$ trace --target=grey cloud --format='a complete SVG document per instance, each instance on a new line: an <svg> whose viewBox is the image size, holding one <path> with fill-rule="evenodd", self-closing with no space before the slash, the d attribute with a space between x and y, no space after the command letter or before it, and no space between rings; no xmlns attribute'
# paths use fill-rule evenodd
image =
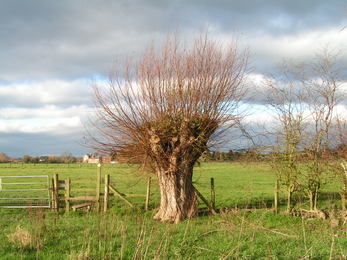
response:
<svg viewBox="0 0 347 260"><path fill-rule="evenodd" d="M239 31L249 37L266 34L276 37L286 34L296 35L298 32L314 30L318 28L335 26L337 21L343 16L343 6L345 2L341 0L333 1L277 1L271 0L263 1L256 0L250 1L226 0L156 1L152 0L88 1L50 1L36 0L28 1L0 1L0 50L0 61L0 81L7 82L29 79L44 79L57 77L72 79L98 74L105 75L113 60L119 55L128 55L134 53L140 53L146 43L154 37L159 37L177 28L182 32L191 32L209 24L218 31L225 33Z"/></svg>
<svg viewBox="0 0 347 260"><path fill-rule="evenodd" d="M228 0L212 1L207 0L203 1L188 1L188 5L200 11L196 12L213 23L218 24L223 31L232 31L239 28L243 33L267 33L272 35L293 34L303 30L309 31L318 28L335 26L337 21L341 20L344 15L343 9L345 2L340 0L332 2L324 0L316 1L300 0L288 1L268 0L261 1L257 0L245 1L226 1Z"/></svg>
<svg viewBox="0 0 347 260"><path fill-rule="evenodd" d="M10 157L14 157L16 158L21 157L24 155L36 156L51 155L59 156L63 151L69 151L76 157L81 157L85 154L90 152L90 150L84 147L80 146L77 142L81 140L81 136L77 134L73 135L65 135L63 136L44 133L36 134L8 133L2 133L0 141L0 152L4 152Z"/></svg>

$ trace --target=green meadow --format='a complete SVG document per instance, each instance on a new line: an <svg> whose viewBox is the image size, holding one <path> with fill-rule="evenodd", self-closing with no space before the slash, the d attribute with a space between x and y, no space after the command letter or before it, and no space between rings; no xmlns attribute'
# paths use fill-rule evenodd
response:
<svg viewBox="0 0 347 260"><path fill-rule="evenodd" d="M117 196L111 196L108 211L97 213L95 209L88 213L85 208L65 213L63 208L57 213L50 209L41 208L29 209L14 209L0 208L1 219L0 224L0 259L222 259L345 259L347 255L347 226L342 217L324 219L320 218L293 216L285 214L285 194L280 191L280 212L276 214L273 210L275 179L268 166L261 163L244 164L238 163L203 163L195 168L194 177L194 184L207 201L211 202L211 177L214 181L215 205L218 214L211 214L205 204L200 200L200 216L177 224L161 223L152 219L159 202L159 193L155 177L144 173L136 167L123 164L105 165L101 166L101 176L110 175L111 185L136 206L132 208ZM35 176L48 175L51 181L54 174L58 174L60 180L96 180L97 165L87 164L0 164L0 176ZM323 189L319 201L319 208L330 213L339 211L338 183L329 183ZM145 198L136 195L146 195L148 177L151 177L149 209L145 211ZM307 198L297 198L296 208L308 209ZM28 196L27 191L17 191L16 196ZM11 196L2 189L0 197ZM87 191L90 184L82 184ZM101 187L103 191L103 178Z"/></svg>

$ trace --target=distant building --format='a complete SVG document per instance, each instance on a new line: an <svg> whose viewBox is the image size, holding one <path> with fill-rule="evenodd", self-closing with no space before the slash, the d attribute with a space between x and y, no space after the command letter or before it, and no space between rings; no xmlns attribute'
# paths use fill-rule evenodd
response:
<svg viewBox="0 0 347 260"><path fill-rule="evenodd" d="M83 163L95 163L112 164L117 162L112 160L111 156L100 156L100 155L96 153L94 154L85 154L83 157Z"/></svg>
<svg viewBox="0 0 347 260"><path fill-rule="evenodd" d="M83 163L99 163L100 161L100 156L97 154L85 154L83 157Z"/></svg>
<svg viewBox="0 0 347 260"><path fill-rule="evenodd" d="M54 156L40 156L39 159L40 162L42 162L55 161L56 159L56 157Z"/></svg>

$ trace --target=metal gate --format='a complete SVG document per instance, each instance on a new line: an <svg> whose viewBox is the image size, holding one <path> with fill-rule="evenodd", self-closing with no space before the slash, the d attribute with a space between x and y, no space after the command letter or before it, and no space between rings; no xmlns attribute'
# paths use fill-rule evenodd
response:
<svg viewBox="0 0 347 260"><path fill-rule="evenodd" d="M50 208L51 206L49 179L48 174L43 176L0 176L0 208Z"/></svg>

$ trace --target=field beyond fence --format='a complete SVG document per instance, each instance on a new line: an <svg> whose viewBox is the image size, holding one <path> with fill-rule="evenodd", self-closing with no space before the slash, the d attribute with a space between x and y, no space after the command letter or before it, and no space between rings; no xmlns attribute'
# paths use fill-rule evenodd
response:
<svg viewBox="0 0 347 260"><path fill-rule="evenodd" d="M216 208L234 207L258 207L271 206L274 195L274 177L267 170L266 166L261 165L245 166L240 164L220 163L207 163L195 168L194 177L194 185L206 199L210 201L211 195L211 178L214 178L215 194L215 204ZM19 175L17 176L38 175L49 175L52 179L54 174L59 174L59 179L64 180L68 178L74 181L91 181L96 179L97 164L0 164L0 175L4 176ZM150 175L138 172L136 166L131 166L124 164L110 164L102 166L102 171L101 176L103 179L105 174L109 174L111 183L117 190L128 195L135 194L146 194L147 183L147 179ZM150 207L155 208L159 202L159 193L157 183L155 177L151 175L151 198ZM134 195L133 202L138 205L144 204L144 198L137 198ZM104 190L104 178L101 182L102 186L100 190ZM114 198L116 203L123 203L118 198ZM200 207L205 208L204 202Z"/></svg>
<svg viewBox="0 0 347 260"><path fill-rule="evenodd" d="M270 208L274 206L275 181L275 176L270 170L268 165L264 163L243 164L237 163L202 163L201 166L196 167L194 171L194 185L203 196L210 201L211 197L211 178L214 178L215 198L215 208ZM101 182L101 190L104 190L104 176L109 173L111 184L119 191L128 195L135 194L140 194L145 195L147 186L148 177L151 177L151 198L150 207L153 208L157 207L159 202L159 193L157 183L155 177L139 171L136 165L118 164L107 164L102 165ZM74 181L92 181L96 179L97 164L32 164L13 163L9 164L0 164L0 176L17 176L48 175L52 179L54 174L59 174L59 178L62 180L69 178ZM340 188L341 184L336 182L330 182L323 186L319 203L319 208L325 209L333 204L340 205L338 191ZM140 207L144 205L144 196L140 197L133 196L132 201ZM285 205L285 194L283 186L279 193L279 197L280 207ZM308 202L303 198L299 198L300 203L300 207L306 208ZM117 197L109 202L123 204ZM205 208L204 202L200 207Z"/></svg>

